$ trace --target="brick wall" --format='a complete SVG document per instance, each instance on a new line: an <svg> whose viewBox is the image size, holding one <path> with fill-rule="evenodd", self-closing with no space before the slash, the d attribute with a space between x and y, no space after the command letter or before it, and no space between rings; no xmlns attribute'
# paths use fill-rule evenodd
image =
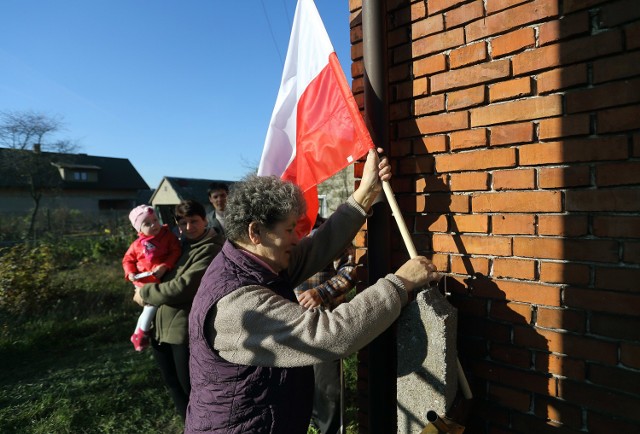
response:
<svg viewBox="0 0 640 434"><path fill-rule="evenodd" d="M450 300L459 310L459 356L475 397L466 433L640 433L640 153L640 0L388 0L387 4L390 143L388 151L394 170L393 188L419 253L429 256L446 274ZM350 0L353 92L363 107L363 82L361 0ZM408 258L396 227L392 230L395 266Z"/></svg>

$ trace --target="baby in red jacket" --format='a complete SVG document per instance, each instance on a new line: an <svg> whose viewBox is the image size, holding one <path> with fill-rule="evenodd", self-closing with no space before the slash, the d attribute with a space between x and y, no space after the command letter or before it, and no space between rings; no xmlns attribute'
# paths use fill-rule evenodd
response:
<svg viewBox="0 0 640 434"><path fill-rule="evenodd" d="M138 238L130 245L123 258L122 262L126 280L132 281L135 286L140 287L147 283L158 283L167 271L173 268L181 255L181 246L179 240L166 225L161 225L152 207L145 205L139 205L129 213L129 218L133 227L138 233ZM146 305L138 320L136 327L131 339L136 351L141 351L149 345L149 338L148 333L153 319L157 310L156 306Z"/></svg>

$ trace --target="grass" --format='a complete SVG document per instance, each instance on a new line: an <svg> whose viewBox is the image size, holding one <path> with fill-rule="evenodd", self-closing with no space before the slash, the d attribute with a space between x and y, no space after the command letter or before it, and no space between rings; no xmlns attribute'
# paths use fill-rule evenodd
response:
<svg viewBox="0 0 640 434"><path fill-rule="evenodd" d="M135 352L129 338L140 308L131 301L131 289L121 276L118 261L111 264L84 264L80 267L69 267L52 276L52 280L61 290L60 298L43 309L45 313L27 318L0 313L0 434L137 433L144 432L166 434L183 433L183 425L174 408L156 365L149 351ZM345 361L347 384L347 419L350 423L346 433L357 433L355 425L355 356ZM314 428L309 427L309 433L318 434Z"/></svg>

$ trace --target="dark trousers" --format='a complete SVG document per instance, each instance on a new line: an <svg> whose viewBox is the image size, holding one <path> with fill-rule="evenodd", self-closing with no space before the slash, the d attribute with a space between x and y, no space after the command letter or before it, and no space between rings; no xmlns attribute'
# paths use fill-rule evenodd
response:
<svg viewBox="0 0 640 434"><path fill-rule="evenodd" d="M159 367L164 381L168 389L177 411L184 421L186 417L186 412L189 399L190 389L189 366L189 351L188 344L175 344L159 343L152 339L153 355Z"/></svg>
<svg viewBox="0 0 640 434"><path fill-rule="evenodd" d="M338 433L341 425L340 416L340 360L336 360L314 365L315 386L312 419L314 425L320 430L322 434L334 434Z"/></svg>

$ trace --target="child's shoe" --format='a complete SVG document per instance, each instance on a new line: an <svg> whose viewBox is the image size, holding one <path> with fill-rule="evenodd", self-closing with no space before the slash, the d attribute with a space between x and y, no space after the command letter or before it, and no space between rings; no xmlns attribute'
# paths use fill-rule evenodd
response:
<svg viewBox="0 0 640 434"><path fill-rule="evenodd" d="M130 339L133 344L136 351L141 351L149 346L149 338L146 332L139 328L138 328L134 334L133 333Z"/></svg>

